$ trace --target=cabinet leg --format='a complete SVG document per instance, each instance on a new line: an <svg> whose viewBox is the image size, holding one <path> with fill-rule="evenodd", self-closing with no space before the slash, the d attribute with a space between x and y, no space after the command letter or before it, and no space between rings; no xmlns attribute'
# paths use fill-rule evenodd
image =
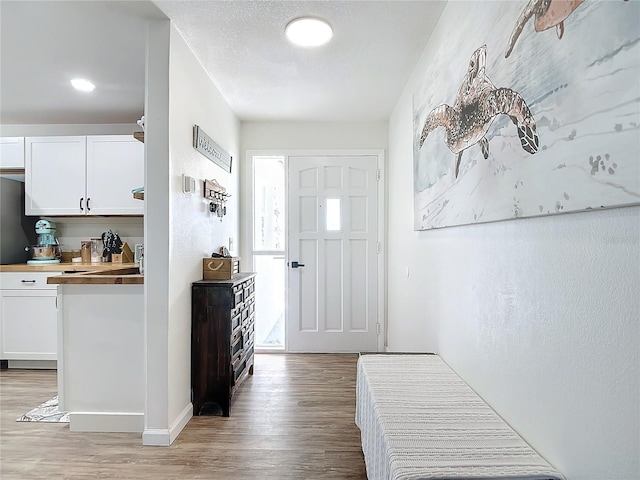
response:
<svg viewBox="0 0 640 480"><path fill-rule="evenodd" d="M249 368L248 372L250 376L254 374L254 365L252 364Z"/></svg>

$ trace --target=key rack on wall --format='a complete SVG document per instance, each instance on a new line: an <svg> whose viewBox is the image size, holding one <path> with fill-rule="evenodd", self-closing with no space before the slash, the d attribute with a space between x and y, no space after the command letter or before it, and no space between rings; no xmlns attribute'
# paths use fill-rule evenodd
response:
<svg viewBox="0 0 640 480"><path fill-rule="evenodd" d="M215 179L204 181L204 197L209 200L210 200L209 207L210 212L215 213L221 221L226 212L226 203L231 194L227 193L225 188L220 185Z"/></svg>

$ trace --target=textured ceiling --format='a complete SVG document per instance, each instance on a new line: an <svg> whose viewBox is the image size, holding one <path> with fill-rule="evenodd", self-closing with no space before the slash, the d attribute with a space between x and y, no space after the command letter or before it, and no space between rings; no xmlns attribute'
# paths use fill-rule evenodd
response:
<svg viewBox="0 0 640 480"><path fill-rule="evenodd" d="M145 21L150 18L170 18L240 120L344 121L378 121L387 119L441 13L444 3L431 1L246 1L242 0L216 1L22 1L0 0L0 124L85 123L133 123L143 114L144 93ZM285 41L284 26L292 19L304 15L318 16L329 20L336 34L328 45L314 49L295 47ZM87 76L97 85L92 95L81 94L70 88L69 81L76 76Z"/></svg>
<svg viewBox="0 0 640 480"><path fill-rule="evenodd" d="M122 123L135 122L142 114L144 107L146 20L156 9L149 2L87 1L13 1L1 0L0 6L0 122L4 124L91 123ZM96 84L96 91L90 95L79 93L72 89L69 82L75 76L86 76Z"/></svg>
<svg viewBox="0 0 640 480"><path fill-rule="evenodd" d="M158 1L154 2L172 21L234 111L243 120L315 120L372 121L387 120L444 7L443 1L379 1ZM335 35L329 44L316 48L295 47L285 40L284 29L289 20L306 15L322 17L332 25Z"/></svg>

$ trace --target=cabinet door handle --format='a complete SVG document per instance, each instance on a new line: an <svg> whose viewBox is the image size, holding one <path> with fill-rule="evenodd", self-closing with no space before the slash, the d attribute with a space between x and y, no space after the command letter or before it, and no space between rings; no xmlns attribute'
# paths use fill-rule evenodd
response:
<svg viewBox="0 0 640 480"><path fill-rule="evenodd" d="M86 201L86 205L87 211L90 211L90 197L88 197Z"/></svg>
<svg viewBox="0 0 640 480"><path fill-rule="evenodd" d="M22 283L36 283L36 280L21 280Z"/></svg>
<svg viewBox="0 0 640 480"><path fill-rule="evenodd" d="M82 197L80 198L79 207L81 211L84 211L83 204L84 197Z"/></svg>

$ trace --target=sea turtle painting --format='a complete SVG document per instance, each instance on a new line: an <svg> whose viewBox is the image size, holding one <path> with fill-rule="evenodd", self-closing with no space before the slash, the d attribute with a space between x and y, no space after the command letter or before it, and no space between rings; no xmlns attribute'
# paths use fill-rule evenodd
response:
<svg viewBox="0 0 640 480"><path fill-rule="evenodd" d="M536 32L540 32L556 26L556 32L559 39L563 38L564 30L564 20L585 0L530 0L518 19L515 27L510 38L508 48L505 55L506 59L511 54L516 43L526 24L531 18L535 16L534 27Z"/></svg>
<svg viewBox="0 0 640 480"><path fill-rule="evenodd" d="M463 151L479 142L484 158L489 158L489 143L485 136L494 119L500 114L507 114L516 126L522 149L533 155L538 149L539 144L535 121L526 103L519 93L509 88L496 88L486 75L486 44L476 50L471 57L467 72L458 90L453 108L445 103L435 108L428 114L419 139L419 145L421 149L430 132L441 126L445 128L445 140L448 147L457 157L455 167L455 176L458 177L460 163Z"/></svg>

